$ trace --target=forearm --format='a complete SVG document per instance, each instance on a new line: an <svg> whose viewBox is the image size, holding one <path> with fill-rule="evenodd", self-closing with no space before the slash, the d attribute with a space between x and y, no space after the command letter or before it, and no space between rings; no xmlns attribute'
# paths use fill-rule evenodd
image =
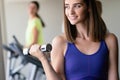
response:
<svg viewBox="0 0 120 80"><path fill-rule="evenodd" d="M29 46L30 47L35 44L37 44L37 41L33 41Z"/></svg>
<svg viewBox="0 0 120 80"><path fill-rule="evenodd" d="M52 67L48 61L44 56L42 59L43 60L40 60L43 66L47 79L48 80L62 80L57 74Z"/></svg>
<svg viewBox="0 0 120 80"><path fill-rule="evenodd" d="M119 80L118 74L117 76L113 76L113 75L109 77L108 80Z"/></svg>
<svg viewBox="0 0 120 80"><path fill-rule="evenodd" d="M115 72L116 71L112 71L110 72L109 72L108 76L108 80L119 80L119 75L117 71Z"/></svg>

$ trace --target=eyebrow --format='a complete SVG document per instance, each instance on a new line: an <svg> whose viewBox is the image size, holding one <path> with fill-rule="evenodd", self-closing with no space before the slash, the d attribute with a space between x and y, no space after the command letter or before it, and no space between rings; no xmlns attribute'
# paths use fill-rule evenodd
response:
<svg viewBox="0 0 120 80"><path fill-rule="evenodd" d="M78 4L83 5L82 1L81 3L75 3L72 5L77 5ZM70 5L66 3L65 3L65 5Z"/></svg>

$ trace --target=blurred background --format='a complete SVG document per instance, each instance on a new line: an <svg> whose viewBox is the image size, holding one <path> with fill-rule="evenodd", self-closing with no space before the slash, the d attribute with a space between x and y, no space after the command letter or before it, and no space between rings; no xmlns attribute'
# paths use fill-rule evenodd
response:
<svg viewBox="0 0 120 80"><path fill-rule="evenodd" d="M12 42L13 40L12 36L15 35L20 42L20 43L24 45L25 43L25 31L27 26L28 16L27 11L28 5L31 0L0 0L0 72L0 80L5 80L5 75L7 71L6 69L7 67L7 52L3 50L3 49L1 46L3 44L8 44ZM57 35L62 33L63 31L63 0L40 0L38 1L40 4L40 8L39 13L44 21L46 25L46 26L43 30L44 43L51 43L52 39ZM109 31L114 33L118 37L119 45L120 45L120 25L120 0L100 0L102 3L102 8L103 8L102 12L102 16L106 24ZM31 68L31 64L29 64L23 69L22 70L23 74L28 75L29 72ZM6 80L10 80L7 78L6 76ZM120 68L119 71L120 73Z"/></svg>

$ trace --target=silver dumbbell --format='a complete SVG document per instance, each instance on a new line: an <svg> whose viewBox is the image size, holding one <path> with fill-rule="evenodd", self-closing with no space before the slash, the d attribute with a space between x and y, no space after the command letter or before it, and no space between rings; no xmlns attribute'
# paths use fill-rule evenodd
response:
<svg viewBox="0 0 120 80"><path fill-rule="evenodd" d="M46 52L50 52L52 49L52 45L50 44L44 44L46 45L41 45L40 49L43 53ZM29 53L29 49L28 48L24 48L23 50L23 54L26 55L30 54Z"/></svg>

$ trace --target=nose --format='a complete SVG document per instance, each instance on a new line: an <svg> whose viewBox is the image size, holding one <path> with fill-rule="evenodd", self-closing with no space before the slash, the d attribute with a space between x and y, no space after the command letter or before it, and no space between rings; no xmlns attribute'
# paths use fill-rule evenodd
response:
<svg viewBox="0 0 120 80"><path fill-rule="evenodd" d="M73 8L70 8L69 11L69 15L71 15L75 14L75 12Z"/></svg>

